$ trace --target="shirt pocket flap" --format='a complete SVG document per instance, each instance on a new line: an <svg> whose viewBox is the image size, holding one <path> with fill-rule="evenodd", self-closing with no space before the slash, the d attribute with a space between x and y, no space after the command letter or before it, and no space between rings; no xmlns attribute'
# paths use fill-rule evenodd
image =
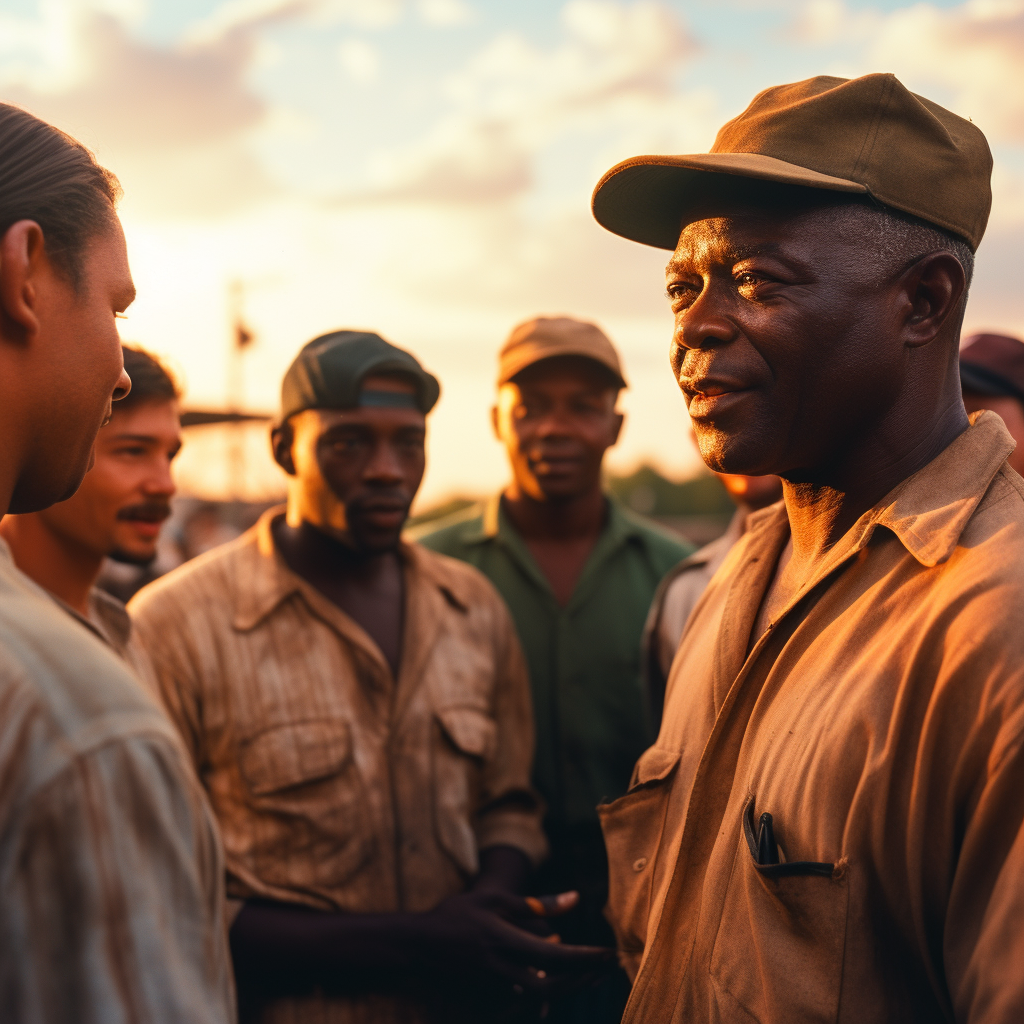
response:
<svg viewBox="0 0 1024 1024"><path fill-rule="evenodd" d="M331 777L339 773L349 760L352 753L351 737L348 723L336 720L322 720L296 723L269 728L244 744L240 759L241 770L252 792L257 795L266 794Z"/></svg>
<svg viewBox="0 0 1024 1024"><path fill-rule="evenodd" d="M496 724L491 717L479 709L468 707L451 707L438 710L436 713L445 734L455 747L463 753L480 758L487 758L493 754L496 742Z"/></svg>
<svg viewBox="0 0 1024 1024"><path fill-rule="evenodd" d="M638 760L634 770L631 789L665 779L670 775L677 765L680 759L680 753L655 746L645 751Z"/></svg>

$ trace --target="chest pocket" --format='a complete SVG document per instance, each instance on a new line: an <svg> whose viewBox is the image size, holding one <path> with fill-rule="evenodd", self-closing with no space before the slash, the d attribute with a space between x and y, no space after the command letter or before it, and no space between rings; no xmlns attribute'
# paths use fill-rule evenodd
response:
<svg viewBox="0 0 1024 1024"><path fill-rule="evenodd" d="M758 849L753 796L743 809L735 857L711 959L711 975L724 1020L737 1017L737 1005L751 1018L763 1024L787 1024L792 1021L820 1024L837 1020L843 965L849 882L847 862L827 863L777 859L775 863L759 863L764 853Z"/></svg>
<svg viewBox="0 0 1024 1024"><path fill-rule="evenodd" d="M239 766L249 794L249 803L266 825L255 831L253 852L258 874L267 884L287 886L296 884L293 857L316 875L319 885L341 885L367 861L373 847L365 791L354 762L350 726L346 721L325 719L291 723L266 729L241 744Z"/></svg>
<svg viewBox="0 0 1024 1024"><path fill-rule="evenodd" d="M477 872L479 864L476 840L472 825L473 818L480 803L485 761L493 756L497 737L496 722L485 712L475 707L462 706L442 708L435 712L439 735L432 745L433 755L434 820L439 844L452 858L459 869L468 878Z"/></svg>
<svg viewBox="0 0 1024 1024"><path fill-rule="evenodd" d="M644 950L653 884L655 857L663 832L671 780L679 761L678 753L652 747L642 755L636 766L630 791L615 801L599 806L598 811L610 864L608 901L606 914L614 930L623 964L631 978L635 977Z"/></svg>

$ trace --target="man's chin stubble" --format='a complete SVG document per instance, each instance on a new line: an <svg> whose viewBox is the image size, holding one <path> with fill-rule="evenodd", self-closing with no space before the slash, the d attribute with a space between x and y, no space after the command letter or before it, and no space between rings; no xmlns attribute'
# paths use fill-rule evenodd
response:
<svg viewBox="0 0 1024 1024"><path fill-rule="evenodd" d="M153 563L156 557L156 552L143 554L131 552L120 548L116 548L108 553L108 557L112 560L120 563L142 567L146 567Z"/></svg>

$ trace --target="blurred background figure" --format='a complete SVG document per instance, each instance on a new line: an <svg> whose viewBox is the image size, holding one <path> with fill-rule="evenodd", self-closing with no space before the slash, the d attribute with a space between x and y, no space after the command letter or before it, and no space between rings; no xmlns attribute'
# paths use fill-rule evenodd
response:
<svg viewBox="0 0 1024 1024"><path fill-rule="evenodd" d="M981 333L969 336L963 340L960 350L960 370L963 398L968 414L983 409L992 410L998 414L1017 443L1017 448L1008 458L1009 465L1018 473L1024 475L1024 341L1009 336Z"/></svg>
<svg viewBox="0 0 1024 1024"><path fill-rule="evenodd" d="M718 538L683 560L663 579L653 600L645 628L642 649L642 664L646 675L647 693L653 730L656 734L660 726L669 671L689 616L704 590L734 545L745 533L749 514L782 499L782 486L779 477L716 473L736 506L736 510L725 532Z"/></svg>
<svg viewBox="0 0 1024 1024"><path fill-rule="evenodd" d="M653 594L665 572L693 548L609 499L601 485L604 453L617 442L624 418L616 408L619 391L626 386L618 354L608 338L596 325L567 318L538 318L516 326L499 355L498 403L492 412L494 431L505 446L513 481L487 504L442 523L421 539L424 546L469 562L490 578L509 606L529 664L537 738L533 780L548 806L544 824L552 852L537 881L540 892L580 891L580 908L559 922L559 932L569 942L599 945L614 944L602 911L607 897L607 859L595 807L626 792L634 763L652 739L644 712L639 661L641 632ZM619 1022L629 988L624 972L620 972L552 1007L550 1021Z"/></svg>
<svg viewBox="0 0 1024 1024"><path fill-rule="evenodd" d="M124 364L133 384L128 396L113 405L109 421L101 428L95 442L93 463L73 497L39 511L3 518L0 534L6 541L18 568L61 601L71 612L91 626L132 665L144 682L149 682L145 658L130 639L131 623L122 603L95 585L105 558L142 567L154 561L161 526L171 513L170 502L175 490L170 467L181 446L177 384L158 360L139 348L123 346Z"/></svg>

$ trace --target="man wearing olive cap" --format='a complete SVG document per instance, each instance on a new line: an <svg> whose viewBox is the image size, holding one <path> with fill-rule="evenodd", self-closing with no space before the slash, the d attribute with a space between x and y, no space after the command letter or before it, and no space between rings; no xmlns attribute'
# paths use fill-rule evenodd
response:
<svg viewBox="0 0 1024 1024"><path fill-rule="evenodd" d="M515 631L502 601L481 573L399 539L424 469L425 417L439 397L439 384L414 357L371 333L342 331L317 338L302 349L283 379L281 417L273 433L274 456L288 475L288 508L270 510L247 535L188 564L141 591L130 607L140 639L152 658L165 704L187 743L222 828L234 915L231 936L242 1021L402 1024L424 1020L431 1006L445 1020L459 1021L468 1004L479 1017L545 997L566 971L579 977L607 954L544 942L532 933L545 913L571 907L575 894L531 904L518 894L545 851L538 801L528 782L533 739L528 679Z"/></svg>
<svg viewBox="0 0 1024 1024"><path fill-rule="evenodd" d="M611 863L610 915L635 982L624 1020L652 1022L940 1021L1005 1022L1024 1020L1024 627L1024 482L1006 463L1014 442L994 413L967 414L960 393L958 338L973 262L989 214L991 157L975 125L908 91L890 74L855 79L819 78L767 90L721 131L710 155L634 158L609 171L593 195L596 219L624 237L673 250L666 284L675 319L671 361L706 463L718 472L782 476L785 503L756 513L693 612L672 667L661 732L637 764L630 793L601 812Z"/></svg>

